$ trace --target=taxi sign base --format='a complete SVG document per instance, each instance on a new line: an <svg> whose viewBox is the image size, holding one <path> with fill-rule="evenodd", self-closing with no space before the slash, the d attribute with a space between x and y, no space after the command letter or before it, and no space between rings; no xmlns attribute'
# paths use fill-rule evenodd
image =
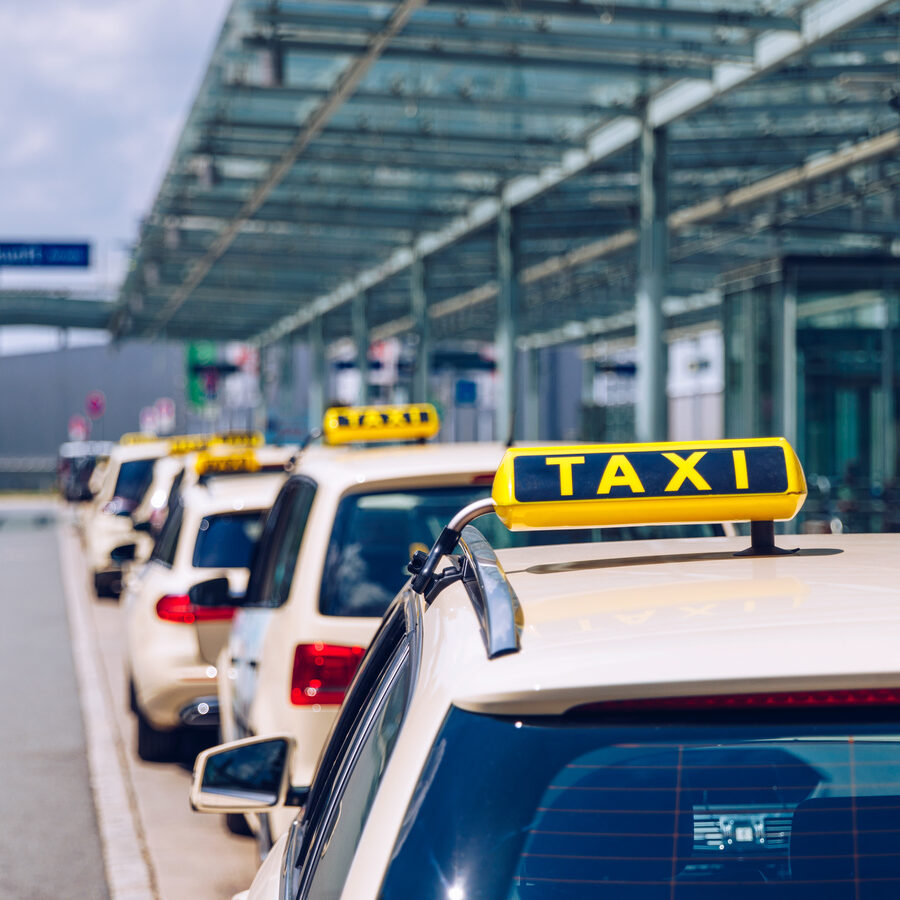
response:
<svg viewBox="0 0 900 900"><path fill-rule="evenodd" d="M770 556L791 555L797 552L799 548L790 549L778 547L774 542L774 521L751 521L751 546L743 551L739 551L733 554L737 557Z"/></svg>

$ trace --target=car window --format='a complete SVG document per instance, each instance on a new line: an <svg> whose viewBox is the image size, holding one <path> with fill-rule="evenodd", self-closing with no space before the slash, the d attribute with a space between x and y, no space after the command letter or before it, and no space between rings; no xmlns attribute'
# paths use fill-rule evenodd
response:
<svg viewBox="0 0 900 900"><path fill-rule="evenodd" d="M155 459L142 459L122 463L118 475L114 492L114 496L123 500L130 504L129 511L139 503L151 482Z"/></svg>
<svg viewBox="0 0 900 900"><path fill-rule="evenodd" d="M699 900L703 898L859 900L900 896L900 742L895 716L878 718L864 710L817 716L799 709L747 716L721 711L716 715L618 718L609 712L581 718L565 716L528 719L479 714L451 709L420 777L380 893L381 900L433 900L477 895L480 900L663 900Z"/></svg>
<svg viewBox="0 0 900 900"><path fill-rule="evenodd" d="M168 566L173 564L183 520L183 505L177 501L170 509L169 513L163 525L151 555L151 559Z"/></svg>
<svg viewBox="0 0 900 900"><path fill-rule="evenodd" d="M429 549L447 523L464 506L490 494L486 486L467 485L439 488L412 488L394 491L349 494L340 500L328 546L320 593L319 609L324 615L380 617L408 577L407 564L416 549ZM494 514L479 517L477 526L495 548L601 541L722 535L721 526L697 524L671 526L510 532Z"/></svg>
<svg viewBox="0 0 900 900"><path fill-rule="evenodd" d="M408 646L403 645L387 673L381 689L361 726L360 741L349 753L336 779L319 835L311 847L307 862L306 887L301 896L314 900L337 900L341 893L361 834L400 730L407 701L410 683L410 656Z"/></svg>
<svg viewBox="0 0 900 900"><path fill-rule="evenodd" d="M249 568L257 541L262 531L264 512L258 510L249 512L221 514L205 516L200 523L193 553L193 567L232 567Z"/></svg>
<svg viewBox="0 0 900 900"><path fill-rule="evenodd" d="M247 594L246 606L274 608L283 605L288 598L299 553L316 490L315 484L307 479L293 478L285 485L269 517L257 556L254 562Z"/></svg>

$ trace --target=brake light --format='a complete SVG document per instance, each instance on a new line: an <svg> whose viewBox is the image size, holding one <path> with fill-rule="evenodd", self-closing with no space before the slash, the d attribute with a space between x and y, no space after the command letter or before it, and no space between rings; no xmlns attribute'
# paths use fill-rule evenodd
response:
<svg viewBox="0 0 900 900"><path fill-rule="evenodd" d="M157 615L161 620L184 624L192 624L196 622L229 621L234 617L235 607L206 607L193 605L187 595L165 595L157 602L156 609Z"/></svg>
<svg viewBox="0 0 900 900"><path fill-rule="evenodd" d="M342 701L364 653L363 647L325 644L321 642L297 645L294 656L290 695L292 705L305 706L316 704L339 705Z"/></svg>
<svg viewBox="0 0 900 900"><path fill-rule="evenodd" d="M481 474L477 474L472 477L470 483L474 485L492 485L495 478L495 473L485 473Z"/></svg>
<svg viewBox="0 0 900 900"><path fill-rule="evenodd" d="M570 712L617 712L682 711L766 709L888 706L900 704L900 689L879 688L873 689L826 690L673 697L616 700L580 705Z"/></svg>

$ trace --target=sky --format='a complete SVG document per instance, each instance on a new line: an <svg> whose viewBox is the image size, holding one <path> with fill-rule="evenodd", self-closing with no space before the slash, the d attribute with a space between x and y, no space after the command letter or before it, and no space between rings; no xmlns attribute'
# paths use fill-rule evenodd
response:
<svg viewBox="0 0 900 900"><path fill-rule="evenodd" d="M149 210L210 57L230 0L0 0L0 241L39 240L84 240L92 244L93 264L89 271L0 269L0 288L39 287L77 290L91 296L114 296L127 265L129 247L136 241L140 220ZM0 352L8 342L10 329L3 329Z"/></svg>

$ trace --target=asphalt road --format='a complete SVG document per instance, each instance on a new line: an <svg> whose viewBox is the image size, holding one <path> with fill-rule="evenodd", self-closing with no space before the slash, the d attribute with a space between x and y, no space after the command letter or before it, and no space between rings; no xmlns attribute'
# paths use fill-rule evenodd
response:
<svg viewBox="0 0 900 900"><path fill-rule="evenodd" d="M85 739L71 650L65 599L61 583L55 522L56 505L5 500L0 506L0 760L0 897L22 899L71 897L108 898L100 842L85 753Z"/></svg>
<svg viewBox="0 0 900 900"><path fill-rule="evenodd" d="M50 500L0 499L0 790L0 900L56 900L60 897L99 900L223 900L248 887L258 866L254 841L228 834L221 817L196 815L189 808L190 765L158 765L139 762L135 752L135 723L127 705L121 610L116 602L97 600L92 593L71 511Z"/></svg>

